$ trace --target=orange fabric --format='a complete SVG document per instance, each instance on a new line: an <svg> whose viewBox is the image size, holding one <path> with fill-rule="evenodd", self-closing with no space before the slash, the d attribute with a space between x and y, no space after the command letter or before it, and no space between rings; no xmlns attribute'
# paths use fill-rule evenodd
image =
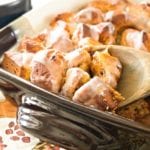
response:
<svg viewBox="0 0 150 150"><path fill-rule="evenodd" d="M16 117L17 106L15 102L16 101L14 101L10 98L7 97L5 101L1 102L0 103L0 117Z"/></svg>

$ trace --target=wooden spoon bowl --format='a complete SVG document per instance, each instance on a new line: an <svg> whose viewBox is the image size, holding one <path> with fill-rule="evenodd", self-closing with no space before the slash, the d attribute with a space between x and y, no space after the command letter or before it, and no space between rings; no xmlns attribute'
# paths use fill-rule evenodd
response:
<svg viewBox="0 0 150 150"><path fill-rule="evenodd" d="M103 46L98 46L93 48L93 50L102 50L107 48L108 50L111 54L112 55L118 58L121 62L123 66L123 70L120 81L119 81L117 89L125 98L126 100L120 104L120 107L124 106L130 103L134 102L134 101L147 96L150 95L150 53L139 50L133 48L121 46L111 45L107 46L101 45Z"/></svg>

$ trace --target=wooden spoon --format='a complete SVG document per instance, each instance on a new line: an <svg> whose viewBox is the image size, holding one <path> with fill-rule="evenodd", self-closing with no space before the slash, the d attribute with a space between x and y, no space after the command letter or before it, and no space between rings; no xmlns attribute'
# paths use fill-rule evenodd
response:
<svg viewBox="0 0 150 150"><path fill-rule="evenodd" d="M117 90L124 96L126 100L121 103L119 107L121 107L133 102L135 102L134 101L147 96L150 95L150 53L139 50L133 48L121 46L111 45L107 46L103 45L99 46L97 46L93 47L93 51L98 50L102 50L107 48L108 50L111 54L112 55L118 58L121 62L123 66L123 70L120 81L119 81Z"/></svg>

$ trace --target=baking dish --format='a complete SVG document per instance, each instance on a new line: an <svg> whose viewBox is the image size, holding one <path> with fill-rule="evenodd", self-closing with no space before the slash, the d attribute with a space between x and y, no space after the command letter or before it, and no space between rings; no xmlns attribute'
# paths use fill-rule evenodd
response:
<svg viewBox="0 0 150 150"><path fill-rule="evenodd" d="M18 99L22 99L22 103L20 105L18 115L18 121L22 128L44 140L51 142L55 144L59 144L63 147L70 149L92 150L95 149L123 149L123 147L126 149L138 149L143 146L144 143L149 143L150 133L150 129L142 125L126 119L114 114L99 111L75 104L58 95L48 92L24 80L1 69L0 70L0 78L18 87L22 91L16 91L15 95L16 97L18 92ZM19 19L9 25L1 31L1 34L6 35L4 32L9 31L8 33L9 37L11 34L10 42L10 46L22 37L23 34L26 33L32 35L40 31L49 23L50 19L54 16L59 12L71 10L71 9L75 10L82 6L89 1L85 0L81 1L70 1L71 6L65 3L67 1L63 0L62 1L61 5L58 5L58 1L53 2L49 4L52 8L50 9L48 5L40 10L36 10L25 15ZM7 48L4 46L3 51Z"/></svg>
<svg viewBox="0 0 150 150"><path fill-rule="evenodd" d="M116 149L137 149L148 147L150 140L150 129L140 124L117 115L100 111L94 110L68 101L64 98L54 94L46 91L34 85L29 82L15 76L8 72L4 70L0 69L0 78L12 84L22 90L9 91L10 95L15 98L19 106L18 113L18 122L22 129L45 141L55 144L57 144L65 148L72 150L83 150Z"/></svg>

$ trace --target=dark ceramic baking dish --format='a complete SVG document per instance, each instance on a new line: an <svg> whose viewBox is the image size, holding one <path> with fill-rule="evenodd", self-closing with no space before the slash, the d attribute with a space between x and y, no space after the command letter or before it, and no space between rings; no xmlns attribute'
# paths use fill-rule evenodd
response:
<svg viewBox="0 0 150 150"><path fill-rule="evenodd" d="M0 79L8 83L13 85L16 89L7 88L3 88L4 91L15 99L19 106L18 111L18 122L23 130L24 130L45 141L55 144L57 144L65 148L72 150L113 150L117 149L132 150L148 149L150 144L150 128L112 113L108 112L99 111L91 108L74 103L61 96L47 91L35 85L0 68ZM10 24L4 28L0 32L0 49L1 55L8 49L15 49L15 46L24 33L31 35L40 31L48 24L52 17L58 13L65 11L77 10L79 8L85 5L89 0L75 0L77 1L71 0L70 4L66 4L66 0L61 0L61 4L59 4L59 0L56 0L51 2L43 8L36 10L30 12ZM44 10L45 12L40 15L38 13ZM3 81L3 85L8 86Z"/></svg>

